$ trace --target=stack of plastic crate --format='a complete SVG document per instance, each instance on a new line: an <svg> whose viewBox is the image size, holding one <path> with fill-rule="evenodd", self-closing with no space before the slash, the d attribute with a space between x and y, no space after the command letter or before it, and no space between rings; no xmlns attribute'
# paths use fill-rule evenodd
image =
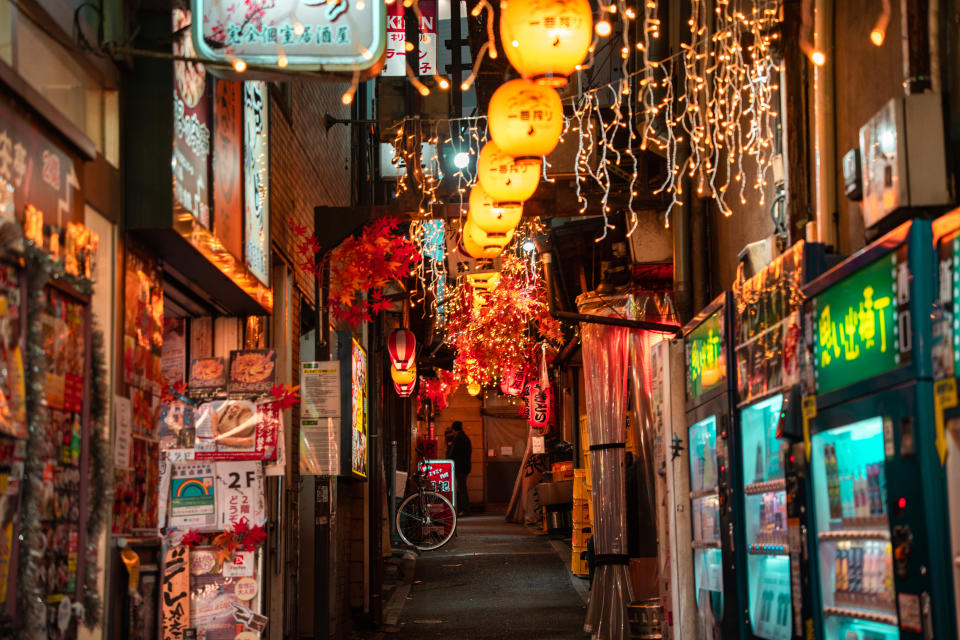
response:
<svg viewBox="0 0 960 640"><path fill-rule="evenodd" d="M573 494L574 498L573 522L572 559L571 567L574 574L581 575L588 575L586 556L587 543L592 535L592 496L588 469L575 469L574 476Z"/></svg>

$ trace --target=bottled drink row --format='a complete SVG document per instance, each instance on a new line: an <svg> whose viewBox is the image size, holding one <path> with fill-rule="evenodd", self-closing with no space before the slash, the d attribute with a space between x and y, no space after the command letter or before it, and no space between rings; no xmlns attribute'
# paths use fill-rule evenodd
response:
<svg viewBox="0 0 960 640"><path fill-rule="evenodd" d="M894 608L894 589L892 547L890 543L885 541L841 541L836 544L835 573L835 603L840 606L845 605L889 609Z"/></svg>
<svg viewBox="0 0 960 640"><path fill-rule="evenodd" d="M829 443L824 445L824 459L830 515L831 519L860 520L886 517L886 483L883 463L872 463L859 466L846 464L840 467L835 446ZM853 456L844 456L848 459Z"/></svg>

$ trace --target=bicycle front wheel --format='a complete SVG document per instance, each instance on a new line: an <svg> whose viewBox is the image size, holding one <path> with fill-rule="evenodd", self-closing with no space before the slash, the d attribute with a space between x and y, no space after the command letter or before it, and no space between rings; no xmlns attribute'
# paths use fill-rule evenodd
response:
<svg viewBox="0 0 960 640"><path fill-rule="evenodd" d="M457 517L454 507L445 497L436 492L424 491L409 496L401 503L396 516L396 524L398 533L404 542L422 551L428 551L440 548L451 539L456 529Z"/></svg>

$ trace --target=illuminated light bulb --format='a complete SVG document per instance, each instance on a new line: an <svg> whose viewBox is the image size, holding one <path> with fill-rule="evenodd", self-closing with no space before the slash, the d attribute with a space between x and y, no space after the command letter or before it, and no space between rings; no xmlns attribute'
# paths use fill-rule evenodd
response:
<svg viewBox="0 0 960 640"><path fill-rule="evenodd" d="M814 51L811 55L811 60L815 66L822 66L826 63L826 58L824 53L820 51Z"/></svg>
<svg viewBox="0 0 960 640"><path fill-rule="evenodd" d="M294 33L298 36L302 35L305 30L304 25L298 21L293 24Z"/></svg>
<svg viewBox="0 0 960 640"><path fill-rule="evenodd" d="M350 105L353 101L354 95L352 90L349 90L343 94L341 98L343 105Z"/></svg>
<svg viewBox="0 0 960 640"><path fill-rule="evenodd" d="M885 39L885 29L874 28L870 34L870 39L873 44L878 47L882 46Z"/></svg>
<svg viewBox="0 0 960 640"><path fill-rule="evenodd" d="M462 169L466 168L469 164L469 154L462 151L457 153L454 157L454 164L457 168Z"/></svg>
<svg viewBox="0 0 960 640"><path fill-rule="evenodd" d="M520 47L519 46L519 41L515 40L512 40L511 45L516 48Z"/></svg>
<svg viewBox="0 0 960 640"><path fill-rule="evenodd" d="M238 73L243 73L247 69L247 65L245 61L239 58L235 58L232 63L233 69Z"/></svg>
<svg viewBox="0 0 960 640"><path fill-rule="evenodd" d="M419 89L420 94L424 97L426 97L430 95L430 90L429 88L425 86L421 86Z"/></svg>
<svg viewBox="0 0 960 640"><path fill-rule="evenodd" d="M414 43L407 41L404 46L406 52L412 52L414 49Z"/></svg>
<svg viewBox="0 0 960 640"><path fill-rule="evenodd" d="M450 85L449 81L445 78L441 77L438 81L438 86L442 89L447 90L450 86Z"/></svg>
<svg viewBox="0 0 960 640"><path fill-rule="evenodd" d="M288 61L287 57L283 54L279 54L277 61L277 66L281 68L286 68L288 65Z"/></svg>
<svg viewBox="0 0 960 640"><path fill-rule="evenodd" d="M365 10L365 4L364 0L358 0L356 4L356 10L361 11Z"/></svg>

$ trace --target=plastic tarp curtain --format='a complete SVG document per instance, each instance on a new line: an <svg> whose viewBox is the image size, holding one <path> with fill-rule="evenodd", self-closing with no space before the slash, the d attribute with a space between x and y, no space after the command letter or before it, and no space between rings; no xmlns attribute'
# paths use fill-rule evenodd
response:
<svg viewBox="0 0 960 640"><path fill-rule="evenodd" d="M597 561L584 630L597 640L619 640L630 637L627 606L634 598L627 559L625 472L626 408L631 331L627 328L582 322L581 331L584 379L591 451L591 475L594 510L593 537L594 554Z"/></svg>

